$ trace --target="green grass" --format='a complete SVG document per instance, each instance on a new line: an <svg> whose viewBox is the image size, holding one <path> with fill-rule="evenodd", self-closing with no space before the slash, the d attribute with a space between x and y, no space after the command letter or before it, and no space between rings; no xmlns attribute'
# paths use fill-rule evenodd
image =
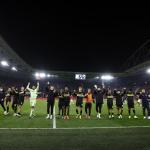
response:
<svg viewBox="0 0 150 150"><path fill-rule="evenodd" d="M113 150L111 149L120 150L127 150L125 149L132 150L149 150L150 148L150 144L149 140L150 136L149 134L150 132L150 128L146 128L138 129L140 128L135 128L133 129L105 129L83 130L0 130L0 150L18 150L22 149L26 150L29 149L36 150L40 149L47 150L51 149L52 150L58 150L56 149L63 150L92 150L90 149L97 150Z"/></svg>
<svg viewBox="0 0 150 150"><path fill-rule="evenodd" d="M136 104L136 110L138 119L128 119L127 107L125 104L124 107L123 120L118 120L116 116L114 119L108 119L107 108L105 103L102 110L102 119L96 119L95 104L93 104L92 112L92 116L90 120L85 118L85 117L81 120L75 118L76 115L75 110L75 104L71 104L70 115L70 120L63 120L57 116L56 123L57 121L57 128L77 128L74 130L70 129L66 130L60 129L56 130L50 129L51 130L46 129L42 130L40 129L36 130L32 129L28 130L23 129L16 130L12 129L0 130L0 150L8 150L6 149L13 150L30 149L34 150L43 149L49 149L53 150L62 149L82 150L101 149L107 150L112 149L118 150L122 149L122 150L126 149L131 150L129 149L135 150L133 149L140 150L150 150L150 141L149 143L150 135L150 128L111 128L89 129L83 129L80 127L115 127L138 126L150 126L150 120L143 120L142 112L142 108ZM26 101L23 107L23 116L19 118L17 117L13 117L13 113L12 109L7 117L3 115L2 109L0 109L0 128L52 128L52 120L45 120L46 114L46 101L38 101L36 108L36 117L32 119L29 119L29 111L30 113L29 101ZM56 104L56 113L58 112L57 103ZM116 115L116 108L114 108L114 112Z"/></svg>
<svg viewBox="0 0 150 150"><path fill-rule="evenodd" d="M97 119L96 117L95 104L93 104L92 112L92 116L90 120L85 118L83 112L83 119L81 120L75 118L76 114L75 109L75 104L72 103L70 109L70 120L62 120L61 118L57 117L56 121L57 123L57 127L60 128L67 128L91 127L102 127L100 126L106 127L104 126L108 127L129 126L149 126L150 124L150 120L143 120L142 111L142 107L136 104L136 110L137 116L140 118L136 119L128 119L127 107L125 103L124 108L123 119L118 119L117 116L113 119L108 119L108 115L107 111L106 102L104 105L102 111L102 119ZM47 120L45 119L46 115L46 101L38 101L36 107L36 117L32 119L29 119L29 111L30 113L29 101L26 101L23 107L23 116L19 118L17 117L13 117L13 111L11 110L10 114L7 116L2 115L2 110L1 108L0 115L0 128L52 128L52 120ZM57 103L56 101L56 115L58 111ZM114 113L117 114L116 109L115 107L114 109Z"/></svg>

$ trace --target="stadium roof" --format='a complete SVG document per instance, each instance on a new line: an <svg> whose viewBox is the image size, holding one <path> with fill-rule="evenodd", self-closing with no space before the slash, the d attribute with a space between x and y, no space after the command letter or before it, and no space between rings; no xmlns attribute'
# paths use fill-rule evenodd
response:
<svg viewBox="0 0 150 150"><path fill-rule="evenodd" d="M150 40L149 40L146 42L138 49L136 51L127 61L125 64L126 68L129 68L124 71L125 72L119 73L112 73L110 72L113 76L118 77L129 76L141 71L142 70L150 66L150 59L149 61L150 55L150 50L149 48L150 44ZM32 66L31 66L25 62L22 58L18 56L12 48L6 43L4 39L0 36L0 60L7 60L12 66L16 66L19 74L23 74L30 77L36 72L40 71L40 70L32 68ZM88 79L92 79L96 77L96 76L100 76L104 73L92 72L76 72L60 71L56 71L48 70L44 72L51 74L56 75L63 79L73 79L76 73L85 74L86 74L87 78ZM9 72L8 71L8 69L1 67L0 68L4 75L5 73L3 72Z"/></svg>
<svg viewBox="0 0 150 150"><path fill-rule="evenodd" d="M32 67L25 62L22 58L18 56L15 52L4 40L0 35L0 60L7 60L12 66L16 66L19 70L19 71L24 72L30 72L32 71Z"/></svg>

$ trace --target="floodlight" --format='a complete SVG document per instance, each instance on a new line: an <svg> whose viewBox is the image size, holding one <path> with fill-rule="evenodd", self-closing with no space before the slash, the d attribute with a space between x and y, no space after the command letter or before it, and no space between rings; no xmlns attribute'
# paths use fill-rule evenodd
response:
<svg viewBox="0 0 150 150"><path fill-rule="evenodd" d="M35 77L39 77L39 73L35 73Z"/></svg>
<svg viewBox="0 0 150 150"><path fill-rule="evenodd" d="M16 67L12 67L11 70L16 71L18 71Z"/></svg>
<svg viewBox="0 0 150 150"><path fill-rule="evenodd" d="M98 79L101 77L98 76L94 78Z"/></svg>
<svg viewBox="0 0 150 150"><path fill-rule="evenodd" d="M8 62L6 61L1 61L1 65L4 66L9 66Z"/></svg>
<svg viewBox="0 0 150 150"><path fill-rule="evenodd" d="M50 77L52 75L48 74L47 73L47 77Z"/></svg>
<svg viewBox="0 0 150 150"><path fill-rule="evenodd" d="M45 73L41 73L40 72L39 77L44 78L46 77L46 74Z"/></svg>
<svg viewBox="0 0 150 150"><path fill-rule="evenodd" d="M150 67L148 70L147 68L147 73L150 74Z"/></svg>
<svg viewBox="0 0 150 150"><path fill-rule="evenodd" d="M101 78L103 80L110 80L114 79L114 77L110 75L102 75Z"/></svg>

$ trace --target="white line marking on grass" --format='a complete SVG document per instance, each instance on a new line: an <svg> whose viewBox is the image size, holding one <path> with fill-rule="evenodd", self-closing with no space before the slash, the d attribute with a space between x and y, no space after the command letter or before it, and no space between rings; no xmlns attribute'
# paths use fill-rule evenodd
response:
<svg viewBox="0 0 150 150"><path fill-rule="evenodd" d="M138 128L150 128L150 126L117 126L119 127L116 126L112 127L114 126L110 127L105 127L101 126L103 127L80 127L74 128L76 127L72 128L0 128L0 130L75 130L90 129L123 129Z"/></svg>
<svg viewBox="0 0 150 150"><path fill-rule="evenodd" d="M56 129L56 117L55 110L55 106L54 104L53 113L53 129Z"/></svg>

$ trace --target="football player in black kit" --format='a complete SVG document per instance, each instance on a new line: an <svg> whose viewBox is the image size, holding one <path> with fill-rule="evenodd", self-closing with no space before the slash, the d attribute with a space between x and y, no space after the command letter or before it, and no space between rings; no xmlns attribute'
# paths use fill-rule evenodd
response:
<svg viewBox="0 0 150 150"><path fill-rule="evenodd" d="M118 118L121 119L122 119L123 107L123 99L124 93L123 93L119 90L115 91L114 92L114 96L116 100L116 105L118 113Z"/></svg>
<svg viewBox="0 0 150 150"><path fill-rule="evenodd" d="M13 116L14 114L14 116L18 116L17 111L18 104L19 100L19 93L18 88L12 87L11 95L12 95L13 100L12 104L12 108L14 112Z"/></svg>
<svg viewBox="0 0 150 150"><path fill-rule="evenodd" d="M102 91L101 88L97 88L96 86L94 93L95 96L93 97L95 97L96 105L97 118L101 118L101 114L103 102L103 99L105 92L104 88Z"/></svg>
<svg viewBox="0 0 150 150"><path fill-rule="evenodd" d="M114 118L113 107L113 102L114 96L111 90L109 89L107 93L106 94L107 102L107 106L108 110L109 118Z"/></svg>
<svg viewBox="0 0 150 150"><path fill-rule="evenodd" d="M22 106L24 103L25 92L25 88L22 86L20 90L19 95L18 108L18 116L21 116L21 110Z"/></svg>
<svg viewBox="0 0 150 150"><path fill-rule="evenodd" d="M76 100L76 111L77 115L76 118L82 119L82 115L83 103L83 99L85 95L83 91L82 87L79 87L77 93L75 95L77 99ZM79 112L80 112L80 113L79 114Z"/></svg>
<svg viewBox="0 0 150 150"><path fill-rule="evenodd" d="M49 91L47 91L47 114L46 119L52 119L53 117L53 112L55 101L56 96L57 98L57 94L54 88L54 86L50 86ZM51 113L50 111L51 109Z"/></svg>
<svg viewBox="0 0 150 150"><path fill-rule="evenodd" d="M138 117L136 115L134 104L134 98L135 96L131 88L127 93L127 102L128 108L129 118L128 116L129 120L131 117L131 109L133 111L134 117L136 120Z"/></svg>
<svg viewBox="0 0 150 150"><path fill-rule="evenodd" d="M63 93L64 101L64 108L65 106L64 111L64 119L69 119L69 115L70 103L70 97L71 95L67 86L66 86Z"/></svg>
<svg viewBox="0 0 150 150"><path fill-rule="evenodd" d="M62 115L62 120L64 117L64 109L65 105L64 107L64 102L63 89L60 89L60 91L58 95L59 100L58 103L59 112L58 115ZM62 112L62 113L61 114L61 112Z"/></svg>
<svg viewBox="0 0 150 150"><path fill-rule="evenodd" d="M5 96L5 92L3 88L4 87L0 87L0 103L3 109L4 113L4 115L7 115L7 113L6 109L4 105Z"/></svg>

